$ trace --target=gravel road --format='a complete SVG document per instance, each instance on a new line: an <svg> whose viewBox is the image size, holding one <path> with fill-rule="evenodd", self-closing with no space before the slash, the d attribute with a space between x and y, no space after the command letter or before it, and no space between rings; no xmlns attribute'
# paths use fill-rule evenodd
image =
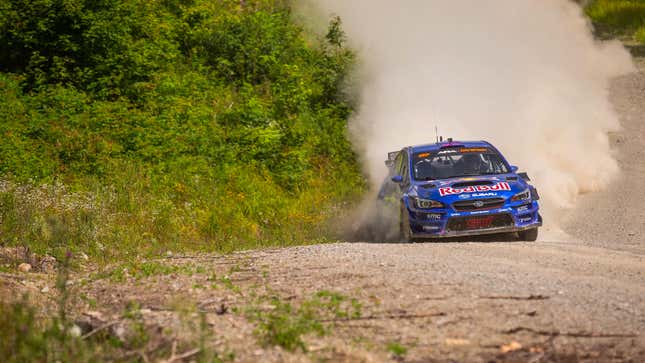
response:
<svg viewBox="0 0 645 363"><path fill-rule="evenodd" d="M605 191L582 196L576 208L567 212L563 219L564 234L533 243L497 242L403 244L345 243L294 248L252 254L257 263L270 266L271 284L287 296L300 296L323 289L334 289L373 303L367 308L381 317L396 312L402 316L397 319L374 319L345 330L341 335L347 342L364 336L382 347L394 340L409 349L404 359L408 361L624 361L645 362L645 74L642 67L640 72L614 80L611 92L613 103L620 114L623 130L611 135L614 150L622 170L621 176ZM376 360L393 358L377 354ZM506 353L513 346L522 348Z"/></svg>

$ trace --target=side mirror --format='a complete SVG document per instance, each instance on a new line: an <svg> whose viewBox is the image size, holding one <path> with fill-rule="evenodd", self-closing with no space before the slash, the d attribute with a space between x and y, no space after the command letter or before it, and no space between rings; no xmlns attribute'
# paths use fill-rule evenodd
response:
<svg viewBox="0 0 645 363"><path fill-rule="evenodd" d="M516 166L511 166L511 170L514 174L515 173L520 169Z"/></svg>
<svg viewBox="0 0 645 363"><path fill-rule="evenodd" d="M396 175L391 178L392 183L393 182L399 184L403 182L403 177L400 175Z"/></svg>
<svg viewBox="0 0 645 363"><path fill-rule="evenodd" d="M518 177L519 176L526 181L531 181L531 180L526 172L520 172L522 173L518 173Z"/></svg>

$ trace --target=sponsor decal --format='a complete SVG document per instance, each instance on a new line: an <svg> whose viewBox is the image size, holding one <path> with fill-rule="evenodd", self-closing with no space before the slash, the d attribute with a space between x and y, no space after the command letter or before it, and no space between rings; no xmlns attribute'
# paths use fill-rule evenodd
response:
<svg viewBox="0 0 645 363"><path fill-rule="evenodd" d="M496 196L499 194L494 192L490 192L488 193L481 193L473 194L472 197L487 197Z"/></svg>
<svg viewBox="0 0 645 363"><path fill-rule="evenodd" d="M471 215L480 214L487 214L492 212L487 210L485 211L474 211L470 213Z"/></svg>
<svg viewBox="0 0 645 363"><path fill-rule="evenodd" d="M486 148L463 148L459 150L462 153L481 153L488 152L488 149Z"/></svg>
<svg viewBox="0 0 645 363"><path fill-rule="evenodd" d="M427 219L430 220L437 221L441 220L442 215L440 214L427 214Z"/></svg>
<svg viewBox="0 0 645 363"><path fill-rule="evenodd" d="M437 156L438 155L454 154L458 153L458 151L453 149L447 149L445 150L439 150L441 151L437 152Z"/></svg>
<svg viewBox="0 0 645 363"><path fill-rule="evenodd" d="M460 196L459 194L459 199L467 199L471 197L471 195L469 194L461 194Z"/></svg>
<svg viewBox="0 0 645 363"><path fill-rule="evenodd" d="M529 205L524 205L522 206L521 206L517 208L517 212L524 212L529 210Z"/></svg>
<svg viewBox="0 0 645 363"><path fill-rule="evenodd" d="M510 184L506 182L500 182L490 186L488 185L471 186L462 188L455 188L449 187L439 188L440 196L453 195L458 195L466 193L486 192L493 191L510 191L511 189Z"/></svg>

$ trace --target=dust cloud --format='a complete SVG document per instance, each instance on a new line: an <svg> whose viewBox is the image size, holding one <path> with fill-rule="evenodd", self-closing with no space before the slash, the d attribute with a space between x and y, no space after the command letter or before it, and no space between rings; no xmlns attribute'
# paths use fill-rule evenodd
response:
<svg viewBox="0 0 645 363"><path fill-rule="evenodd" d="M528 173L540 190L544 204L551 211L573 206L579 193L601 190L620 170L611 152L607 133L620 128L618 119L608 99L609 79L633 70L632 58L619 42L600 42L593 39L591 27L578 4L567 0L451 0L413 0L397 1L375 0L308 0L303 7L310 15L315 8L318 20L340 15L351 46L358 50L360 60L358 89L360 107L350 123L351 138L375 189L385 177L386 169L383 164L387 151L400 150L403 146L434 142L436 125L441 135L459 140L487 140L497 146L513 165Z"/></svg>

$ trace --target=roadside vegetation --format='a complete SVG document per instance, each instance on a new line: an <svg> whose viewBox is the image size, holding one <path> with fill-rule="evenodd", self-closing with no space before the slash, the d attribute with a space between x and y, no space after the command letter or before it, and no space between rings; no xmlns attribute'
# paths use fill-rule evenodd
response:
<svg viewBox="0 0 645 363"><path fill-rule="evenodd" d="M8 362L146 362L150 361L167 362L235 362L236 354L221 337L227 333L214 327L215 321L245 319L255 327L244 348L251 346L269 350L308 354L312 340L332 334L337 324L347 323L363 317L363 306L357 299L329 290L311 291L298 298L286 300L266 283L267 274L259 274L247 265L216 266L196 266L191 263L164 261L148 261L137 266L129 264L120 267L124 274L112 283L137 285L142 291L166 276L184 289L194 289L192 297L164 301L151 310L151 298L129 299L111 309L104 306L98 307L95 301L78 294L78 285L98 283L103 279L115 277L113 270L104 275L83 279L73 273L73 255L67 253L56 274L55 288L50 297L42 296L37 298L47 300L45 307L26 294L14 299L0 300L0 355ZM90 307L79 315L78 306ZM311 353L320 357L334 352ZM97 291L89 286L87 290L94 296ZM225 298L230 293L236 295L235 299ZM250 271L254 279L248 279Z"/></svg>
<svg viewBox="0 0 645 363"><path fill-rule="evenodd" d="M301 302L297 308L290 303L282 301L279 296L261 296L256 304L247 309L246 316L252 321L256 322L258 326L255 332L262 344L270 346L279 346L291 351L299 349L307 353L307 347L302 337L308 334L326 335L332 327L328 324L338 320L360 318L362 305L355 299L349 299L345 296L334 292L324 290L316 293L312 297ZM266 311L257 307L267 304L262 304L266 299L272 308Z"/></svg>
<svg viewBox="0 0 645 363"><path fill-rule="evenodd" d="M598 29L604 36L611 37L626 37L640 43L645 44L645 1L641 0L593 0L586 8L586 12Z"/></svg>
<svg viewBox="0 0 645 363"><path fill-rule="evenodd" d="M323 38L309 34L293 21L288 1L274 0L223 1L65 0L2 0L0 7L0 43L6 45L0 53L0 221L0 244L7 246L24 245L36 252L60 257L64 251L82 252L101 261L114 261L130 255L152 255L167 251L204 250L222 252L273 245L282 246L320 240L336 205L359 196L365 186L346 134L346 122L352 109L343 96L343 80L353 64L354 54L345 47L339 19L331 19L329 31Z"/></svg>

